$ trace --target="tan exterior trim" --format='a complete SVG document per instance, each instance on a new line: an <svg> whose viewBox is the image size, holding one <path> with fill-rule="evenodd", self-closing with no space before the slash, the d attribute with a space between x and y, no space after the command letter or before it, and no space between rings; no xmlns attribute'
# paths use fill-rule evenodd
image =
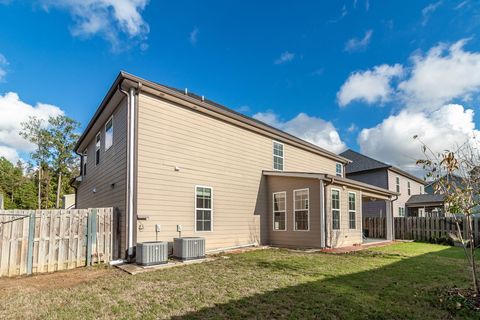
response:
<svg viewBox="0 0 480 320"><path fill-rule="evenodd" d="M332 183L336 183L341 185L359 188L366 194L370 195L371 197L380 198L385 200L389 200L393 196L398 195L398 193L394 192L367 184L358 181L340 177L329 174L317 173L295 172L263 171L263 175L270 176L276 176L291 177L304 178L317 179L327 181L331 184Z"/></svg>

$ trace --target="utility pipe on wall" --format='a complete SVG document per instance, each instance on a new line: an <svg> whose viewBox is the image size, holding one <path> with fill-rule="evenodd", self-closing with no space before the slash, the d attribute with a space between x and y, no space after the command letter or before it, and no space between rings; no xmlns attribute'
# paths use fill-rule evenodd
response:
<svg viewBox="0 0 480 320"><path fill-rule="evenodd" d="M133 255L133 236L134 200L135 178L134 168L135 160L135 125L136 121L135 117L136 113L136 95L135 88L131 87L129 91L122 90L121 83L117 89L127 97L128 121L128 127L127 168L127 252L129 260Z"/></svg>

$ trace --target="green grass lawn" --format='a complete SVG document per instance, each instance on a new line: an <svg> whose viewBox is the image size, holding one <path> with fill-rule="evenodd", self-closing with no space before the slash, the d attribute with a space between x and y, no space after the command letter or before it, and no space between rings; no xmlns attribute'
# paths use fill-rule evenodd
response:
<svg viewBox="0 0 480 320"><path fill-rule="evenodd" d="M75 276L88 278L91 273L101 273L91 279L68 285L69 272L55 274L57 278L61 275L60 282L38 287L28 284L54 275L39 276L21 281L8 279L0 281L0 318L74 319L78 318L153 319L165 318L184 319L238 319L242 318L269 319L289 318L294 319L459 319L479 319L480 315L465 308L455 309L455 303L443 298L441 294L451 287L469 287L462 251L458 248L416 243L402 243L350 254L304 253L278 249L259 250L240 254L228 255L211 262L184 266L131 276L115 269L75 271Z"/></svg>

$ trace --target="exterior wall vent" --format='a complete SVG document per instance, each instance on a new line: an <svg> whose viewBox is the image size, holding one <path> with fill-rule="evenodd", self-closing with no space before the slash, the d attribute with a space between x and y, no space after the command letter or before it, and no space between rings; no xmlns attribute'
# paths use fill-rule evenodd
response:
<svg viewBox="0 0 480 320"><path fill-rule="evenodd" d="M168 257L168 242L161 242L154 241L150 242L137 243L136 256L136 263L140 265L147 266L165 263L167 263Z"/></svg>
<svg viewBox="0 0 480 320"><path fill-rule="evenodd" d="M174 238L173 255L177 258L183 260L189 260L203 258L205 257L205 239L200 237L183 237L179 238Z"/></svg>

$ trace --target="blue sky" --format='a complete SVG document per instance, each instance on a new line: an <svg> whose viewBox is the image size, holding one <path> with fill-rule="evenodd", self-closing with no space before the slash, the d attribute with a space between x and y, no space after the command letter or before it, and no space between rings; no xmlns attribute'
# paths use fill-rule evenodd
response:
<svg viewBox="0 0 480 320"><path fill-rule="evenodd" d="M26 156L31 145L11 138L17 133L19 120L31 114L44 116L63 112L81 122L85 126L120 70L161 83L189 90L283 129L336 152L349 147L409 170L420 149L409 137L419 133L426 142L440 149L463 142L476 132L478 98L480 66L480 6L477 1L353 1L186 1L102 0L28 1L0 0L0 117L0 154L12 159Z"/></svg>

